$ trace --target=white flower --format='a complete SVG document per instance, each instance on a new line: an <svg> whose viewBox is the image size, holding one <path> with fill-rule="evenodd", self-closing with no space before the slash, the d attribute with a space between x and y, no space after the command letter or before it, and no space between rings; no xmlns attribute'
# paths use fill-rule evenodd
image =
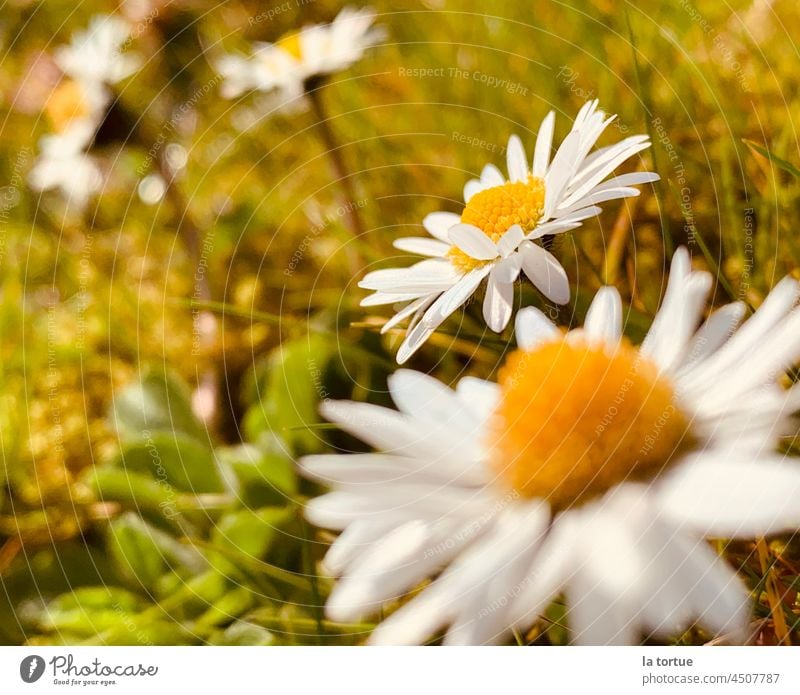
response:
<svg viewBox="0 0 800 695"><path fill-rule="evenodd" d="M127 77L137 69L140 63L139 57L123 51L129 39L131 28L125 20L117 16L97 15L92 18L87 29L75 33L70 44L57 48L55 55L55 60L63 72L70 77L80 82L99 84L113 84Z"/></svg>
<svg viewBox="0 0 800 695"><path fill-rule="evenodd" d="M550 161L555 112L550 112L541 123L530 168L521 140L512 134L507 149L508 179L492 163L485 166L480 178L469 181L464 188L465 209L460 216L449 212L435 212L424 218L423 225L433 238L400 238L394 244L397 249L430 257L408 268L378 270L367 274L358 286L375 292L362 301L362 307L398 303L406 305L382 328L384 332L411 316L407 337L398 351L397 360L402 365L448 317L464 303L488 277L483 313L487 326L497 333L504 329L512 316L514 285L521 270L551 302L566 304L571 293L565 271L554 256L533 241L574 229L601 212L599 203L640 194L633 186L658 180L658 174L647 172L627 173L602 183L615 168L650 145L646 135L636 135L588 154L614 117L606 117L595 100L582 106L567 137Z"/></svg>
<svg viewBox="0 0 800 695"><path fill-rule="evenodd" d="M361 59L366 49L374 45L385 36L382 28L373 26L376 13L367 8L355 10L346 6L330 24L306 26L294 33L289 34L275 43L256 43L250 56L225 55L216 61L216 68L224 79L221 91L224 98L234 98L247 91L256 90L263 91L280 90L287 102L302 95L309 79L343 70Z"/></svg>
<svg viewBox="0 0 800 695"><path fill-rule="evenodd" d="M65 76L48 100L44 109L57 132L40 139L40 153L28 176L29 186L38 191L58 189L67 200L78 208L84 208L91 196L101 189L103 181L100 167L87 151L105 115L112 96L108 86L130 75L140 64L138 56L122 52L130 34L130 27L125 20L114 16L98 15L93 17L87 29L75 33L70 44L56 48L55 59Z"/></svg>
<svg viewBox="0 0 800 695"><path fill-rule="evenodd" d="M745 306L736 302L713 312L698 329L712 282L710 274L692 271L685 249L675 255L664 301L643 344L638 349L622 338L623 308L615 288L600 289L581 329L564 334L534 307L522 310L515 321L518 344L494 383L466 377L453 390L425 374L400 369L388 383L398 411L364 403L327 402L323 415L380 453L312 456L300 461L304 474L333 486L333 491L309 502L305 513L314 524L342 532L325 557L325 567L340 578L328 600L327 615L337 621L360 620L433 576L436 580L377 626L370 640L377 644L421 643L447 628L445 643L487 644L508 640L512 628L527 629L558 594L565 593L573 642L585 644L637 643L643 634L672 635L697 621L714 633L743 637L750 613L748 594L736 575L703 538L749 538L797 529L800 525L800 464L775 452L778 436L789 432L789 416L800 404L800 387L783 390L776 381L800 355L800 284L785 278L739 329Z"/></svg>
<svg viewBox="0 0 800 695"><path fill-rule="evenodd" d="M90 197L102 188L103 178L99 167L92 157L85 151L94 136L95 126L88 120L80 120L75 122L62 132L45 136L40 140L40 153L28 176L28 184L36 191L58 189L69 202L80 209L84 208Z"/></svg>

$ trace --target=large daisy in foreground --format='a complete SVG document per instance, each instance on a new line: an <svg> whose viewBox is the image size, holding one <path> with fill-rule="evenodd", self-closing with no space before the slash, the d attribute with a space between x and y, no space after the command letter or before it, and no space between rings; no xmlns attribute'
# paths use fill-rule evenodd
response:
<svg viewBox="0 0 800 695"><path fill-rule="evenodd" d="M308 88L310 80L346 69L361 58L366 50L380 41L385 35L382 28L373 26L375 15L370 8L355 10L346 6L329 25L310 25L288 34L274 43L256 43L250 56L227 54L216 60L216 68L223 78L221 93L224 98L235 98L244 93L253 90L265 92L278 91L286 102L303 95Z"/></svg>
<svg viewBox="0 0 800 695"><path fill-rule="evenodd" d="M379 453L305 457L300 466L306 475L331 485L333 491L309 502L306 515L314 524L342 532L325 557L326 569L340 578L326 605L331 620L358 621L435 576L434 581L382 622L370 637L375 644L421 644L445 630L446 644L502 643L514 628L527 629L558 594L566 595L572 640L582 644L637 643L643 635L671 635L698 621L710 632L742 638L750 613L748 594L737 576L703 538L751 538L800 528L800 463L776 453L777 437L790 431L789 415L800 405L800 389L782 389L776 381L800 355L800 284L785 278L738 331L745 307L737 302L717 310L698 328L713 279L706 272L692 272L685 249L675 255L664 301L644 342L637 348L622 336L622 306L616 289L604 288L597 294L582 328L564 333L535 308L523 309L515 321L519 348L501 368L498 383L463 377L453 390L427 375L401 369L390 378L390 391L399 411L356 402L327 402L323 416L375 448Z"/></svg>
<svg viewBox="0 0 800 695"><path fill-rule="evenodd" d="M397 354L397 362L403 364L451 314L466 302L484 280L488 279L483 308L484 319L491 330L501 332L511 319L515 282L522 271L548 299L560 305L569 302L570 291L566 273L556 258L536 242L540 239L577 228L583 221L601 213L598 203L639 195L633 186L659 180L657 173L635 171L603 182L621 163L650 146L647 135L633 135L615 144L589 152L615 116L607 117L594 100L582 106L570 131L550 161L555 115L550 111L540 126L530 167L521 139L512 134L507 147L508 179L492 163L485 166L480 178L469 181L464 188L465 207L460 216L449 212L435 212L424 218L423 225L433 238L400 238L394 244L398 249L430 257L410 267L377 270L366 275L358 286L375 292L362 301L362 306L393 304L405 305L383 326L383 333L407 318L411 318L407 335Z"/></svg>

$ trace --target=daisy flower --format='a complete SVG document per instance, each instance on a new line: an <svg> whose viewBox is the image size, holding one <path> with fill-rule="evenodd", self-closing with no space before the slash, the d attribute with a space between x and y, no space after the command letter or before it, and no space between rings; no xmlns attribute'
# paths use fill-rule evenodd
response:
<svg viewBox="0 0 800 695"><path fill-rule="evenodd" d="M264 91L280 90L288 101L305 93L309 80L344 70L362 58L365 50L379 42L385 36L382 28L373 26L375 12L367 8L357 10L347 7L342 9L332 23L325 25L311 25L289 34L274 43L256 43L250 56L227 55L217 60L216 68L224 79L221 91L224 98L235 98L245 92L253 90Z"/></svg>
<svg viewBox="0 0 800 695"><path fill-rule="evenodd" d="M800 356L800 284L787 277L737 330L746 309L740 302L724 306L700 323L713 278L706 272L692 272L688 254L682 248L674 257L665 298L645 340L637 348L622 336L623 310L617 290L606 286L597 293L582 328L563 333L536 308L522 309L516 318L517 349L501 369L497 383L465 377L452 389L424 374L401 369L389 379L396 410L355 402L326 402L322 415L376 449L378 453L311 456L300 460L303 473L334 488L308 504L305 515L316 525L342 532L324 558L325 569L340 578L329 598L326 614L336 621L360 620L429 579L436 578L375 628L369 640L375 644L419 644L444 631L446 644L486 644L507 641L513 629L527 629L558 594L566 597L572 641L581 644L638 643L642 635L670 636L698 621L710 632L743 639L750 614L748 593L736 574L705 542L705 538L749 538L797 529L800 524L800 465L776 452L777 438L791 430L789 416L800 404L800 386L782 390L777 381Z"/></svg>
<svg viewBox="0 0 800 695"><path fill-rule="evenodd" d="M40 153L28 176L28 183L33 190L40 191L55 189L60 191L63 197L81 210L88 202L90 198L102 188L103 179L99 166L91 156L85 152L94 135L95 127L91 122L79 121L60 133L44 136L40 142Z"/></svg>
<svg viewBox="0 0 800 695"><path fill-rule="evenodd" d="M69 45L59 47L55 53L55 60L65 77L53 91L45 105L44 111L55 132L42 138L40 142L40 153L29 175L29 183L35 191L56 189L79 208L85 206L91 196L100 190L102 183L100 168L88 152L97 130L104 118L113 95L108 87L131 74L141 62L137 56L122 52L130 35L130 27L126 21L117 17L98 15L93 18L86 30L77 32Z"/></svg>
<svg viewBox="0 0 800 695"><path fill-rule="evenodd" d="M639 190L631 186L657 181L659 175L649 172L628 173L603 182L621 163L650 146L647 135L633 135L615 144L589 152L615 116L607 117L594 100L583 105L566 137L550 161L555 116L552 110L541 123L530 167L521 139L515 135L510 136L507 151L507 179L495 165L486 164L479 179L470 180L464 187L465 206L461 215L448 212L433 212L422 221L432 238L400 238L394 244L397 249L429 257L409 268L389 268L368 273L358 286L375 292L364 299L361 306L396 304L405 305L383 326L383 333L411 316L408 333L397 354L397 362L403 364L453 312L465 303L486 278L483 313L487 326L495 332L503 331L511 317L515 282L522 271L548 299L560 305L569 302L570 290L565 270L551 253L535 242L541 238L575 229L585 220L601 213L599 203L639 195Z"/></svg>
<svg viewBox="0 0 800 695"><path fill-rule="evenodd" d="M64 74L82 83L97 84L113 84L132 74L140 65L140 57L123 51L129 40L131 29L127 21L119 17L107 15L95 15L86 29L75 33L69 45L62 46L56 50L55 59Z"/></svg>

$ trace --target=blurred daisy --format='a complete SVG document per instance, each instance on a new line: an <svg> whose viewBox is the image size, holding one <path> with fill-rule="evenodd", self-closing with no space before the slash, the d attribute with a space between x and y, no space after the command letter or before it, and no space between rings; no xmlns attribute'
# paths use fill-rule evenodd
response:
<svg viewBox="0 0 800 695"><path fill-rule="evenodd" d="M52 92L45 105L44 112L55 132L40 139L40 153L29 175L29 183L34 190L60 190L64 197L78 208L85 206L91 196L100 190L102 183L101 169L88 152L97 130L105 117L112 95L108 87L132 73L140 63L138 56L123 52L130 34L130 27L126 21L114 16L98 15L91 20L88 29L75 33L70 44L57 48L54 57L65 77Z"/></svg>
<svg viewBox="0 0 800 695"><path fill-rule="evenodd" d="M38 191L58 189L64 198L78 209L84 208L91 197L101 189L103 181L99 166L86 151L94 135L95 126L90 122L79 121L60 133L44 136L40 141L40 153L28 176L28 182L32 189Z"/></svg>
<svg viewBox="0 0 800 695"><path fill-rule="evenodd" d="M449 212L432 212L422 222L432 238L400 238L394 244L397 249L430 257L408 268L377 270L366 275L358 286L375 292L362 301L362 307L398 303L406 305L382 328L385 332L410 316L408 335L398 351L397 362L403 364L446 319L463 304L487 278L483 315L489 329L502 332L511 318L515 282L522 271L551 302L566 304L571 293L565 271L555 257L535 242L543 237L571 230L602 211L598 203L639 195L639 190L631 186L657 181L659 175L649 172L628 173L603 182L616 167L650 145L646 135L636 135L588 154L615 116L607 117L594 100L582 106L567 137L550 160L555 114L550 112L541 124L530 168L521 139L512 134L507 149L508 179L492 163L485 166L480 178L469 181L464 188L465 207L460 216Z"/></svg>
<svg viewBox="0 0 800 695"><path fill-rule="evenodd" d="M365 50L379 42L384 36L383 28L373 26L375 12L367 8L355 10L346 6L330 24L306 26L296 32L288 34L275 43L256 43L250 56L226 55L216 61L216 68L223 78L221 92L224 98L235 98L245 92L254 90L263 91L279 90L287 103L307 92L311 79L344 70L362 58Z"/></svg>
<svg viewBox="0 0 800 695"><path fill-rule="evenodd" d="M617 290L606 286L597 293L582 328L564 334L534 307L521 310L515 323L519 349L508 358L496 384L467 376L452 390L426 374L402 370L391 376L389 386L398 411L357 402L327 402L322 409L324 416L380 453L312 456L300 461L304 474L332 486L333 491L309 502L306 517L319 526L342 531L324 559L327 570L341 577L327 602L327 615L338 622L359 620L430 578L438 577L376 628L370 639L375 644L420 644L446 629L446 644L485 644L506 641L513 628L527 629L559 593L566 596L573 642L584 644L638 643L642 635L670 636L698 621L711 632L742 639L751 613L747 591L735 574L703 538L748 538L797 529L800 524L800 464L775 452L778 436L790 431L789 415L800 405L800 387L783 390L776 381L800 355L800 284L785 278L737 331L745 309L740 302L718 309L698 328L712 282L710 274L692 271L685 249L675 255L664 301L643 344L636 348L622 337L623 310Z"/></svg>
<svg viewBox="0 0 800 695"><path fill-rule="evenodd" d="M96 15L91 20L87 29L74 33L70 44L61 47L56 50L55 59L64 74L82 83L97 84L113 84L132 74L139 66L141 61L137 55L125 52L130 36L131 28L127 21L119 17L107 15Z"/></svg>

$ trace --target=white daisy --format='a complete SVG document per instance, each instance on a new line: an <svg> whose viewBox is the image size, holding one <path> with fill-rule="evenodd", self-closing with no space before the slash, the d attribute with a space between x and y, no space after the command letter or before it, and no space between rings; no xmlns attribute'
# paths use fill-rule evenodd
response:
<svg viewBox="0 0 800 695"><path fill-rule="evenodd" d="M659 175L649 172L627 173L602 183L615 168L650 145L646 135L636 135L588 154L615 116L606 117L596 101L587 102L580 110L567 137L550 160L555 114L550 112L541 123L530 168L522 142L515 134L510 137L507 152L508 179L492 163L485 166L480 178L469 181L464 188L465 207L460 216L449 212L436 212L424 217L423 226L435 238L400 238L394 244L397 249L430 257L408 268L378 270L367 274L358 286L375 292L362 301L362 307L398 303L406 305L382 328L384 332L411 316L408 333L396 358L401 365L423 344L448 316L462 306L486 278L488 282L482 311L488 327L495 332L503 331L511 317L515 283L521 270L549 300L561 305L569 302L570 290L565 270L552 254L534 242L538 239L574 229L601 212L598 203L639 195L639 191L631 186L657 181Z"/></svg>
<svg viewBox="0 0 800 695"><path fill-rule="evenodd" d="M373 26L375 12L367 8L355 10L346 6L331 23L326 25L310 25L287 35L275 43L256 43L250 56L226 55L216 61L216 68L224 79L221 91L224 98L234 98L247 91L256 90L262 91L281 90L287 102L304 93L310 79L344 70L362 58L365 50L379 42L384 36L383 28Z"/></svg>
<svg viewBox="0 0 800 695"><path fill-rule="evenodd" d="M713 278L705 272L692 272L685 249L675 255L664 301L642 346L635 347L622 337L623 309L616 289L600 289L581 329L564 334L534 307L519 312L515 326L518 344L494 383L467 376L453 390L424 374L400 369L388 383L398 411L355 402L327 402L322 409L324 416L380 453L310 456L300 462L305 475L330 485L333 491L309 502L305 513L314 524L342 532L325 557L326 569L340 578L328 600L327 615L337 621L360 620L433 576L435 581L382 622L370 637L375 644L421 644L446 628L446 644L485 644L506 641L512 628L527 629L558 594L565 594L572 640L582 644L637 643L643 634L672 635L698 620L709 631L742 637L750 614L748 594L737 576L702 539L763 536L800 527L800 464L775 452L777 437L789 431L789 416L800 404L800 387L783 390L776 382L800 355L800 285L788 277L775 288L756 313L737 329L745 308L740 302L716 310L698 329Z"/></svg>
<svg viewBox="0 0 800 695"><path fill-rule="evenodd" d="M64 197L81 209L102 186L101 168L88 152L95 134L103 119L113 96L108 86L128 76L139 66L139 56L124 52L130 33L130 25L124 20L116 16L98 15L93 17L87 29L75 33L70 44L55 49L55 61L64 73L64 78L50 96L45 106L45 113L56 132L40 139L40 153L29 175L29 183L34 190L60 190Z"/></svg>
<svg viewBox="0 0 800 695"><path fill-rule="evenodd" d="M124 51L129 40L131 28L127 21L117 16L103 15L96 15L91 20L87 28L74 34L70 44L56 49L55 58L58 65L66 75L81 82L99 84L113 84L132 74L140 64L140 58L136 55Z"/></svg>
<svg viewBox="0 0 800 695"><path fill-rule="evenodd" d="M65 199L78 208L83 208L91 197L102 189L103 178L99 166L86 150L94 135L95 125L89 121L81 120L74 123L64 131L56 134L44 136L40 141L40 153L28 176L28 182L33 190L40 191L55 189L60 191Z"/></svg>

